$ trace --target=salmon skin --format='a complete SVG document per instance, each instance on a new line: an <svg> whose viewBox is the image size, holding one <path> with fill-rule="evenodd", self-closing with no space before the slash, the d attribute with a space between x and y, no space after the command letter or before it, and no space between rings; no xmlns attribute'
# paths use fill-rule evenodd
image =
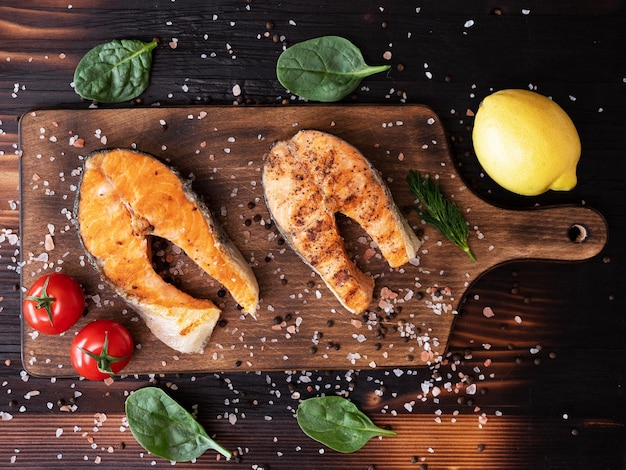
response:
<svg viewBox="0 0 626 470"><path fill-rule="evenodd" d="M258 306L259 291L257 281L249 265L223 230L214 221L209 210L191 189L189 182L183 181L176 172L150 154L128 149L101 149L86 156L76 199L74 219L81 242L91 262L103 277L126 302L138 312L154 335L169 347L184 353L202 352L222 312L211 300L194 298L165 281L152 267L150 236L157 236L168 240L179 247L209 275L224 286L244 311L254 315Z"/></svg>
<svg viewBox="0 0 626 470"><path fill-rule="evenodd" d="M378 172L356 148L336 136L316 130L302 130L289 140L276 142L264 159L263 170L264 197L276 226L297 254L318 274L344 307L355 314L365 311L372 301L374 285L372 277L359 270L348 256L336 223L335 214L340 212L357 222L372 238L391 267L399 267L415 257L421 242L399 211Z"/></svg>

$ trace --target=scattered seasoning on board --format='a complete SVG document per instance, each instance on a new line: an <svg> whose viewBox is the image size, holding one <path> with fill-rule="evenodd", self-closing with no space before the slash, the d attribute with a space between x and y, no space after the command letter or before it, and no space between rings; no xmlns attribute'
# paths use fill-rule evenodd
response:
<svg viewBox="0 0 626 470"><path fill-rule="evenodd" d="M472 357L470 352L465 351L455 357L449 356L443 361L430 365L426 375L430 373L431 377L423 377L423 370L415 371L397 369L388 373L398 375L412 375L424 379L423 394L419 396L417 401L405 404L404 408L408 413L418 409L418 401L438 400L444 390L453 397L464 391L469 395L476 395L479 389L481 395L485 389L474 383L469 383L470 379L461 373L465 361L471 361ZM290 391L297 393L291 388L292 382L307 384L307 393L318 393L330 390L348 394L360 372L365 379L359 380L359 384L367 384L371 382L375 388L375 393L380 396L393 392L383 384L379 374L368 376L361 372L350 371L343 376L325 372L303 372L299 375L295 373L285 373L284 377ZM225 419L233 425L237 424L239 420L245 418L245 414L238 406L242 397L243 393L236 390L231 380L221 374L216 374L212 377L218 376L222 380L227 388L232 391L233 397L226 405L228 409L217 419ZM281 393L284 389L284 384L279 382L280 372L270 375L259 374L250 376L250 380L254 382L258 380L260 384L266 385L268 392L266 396L261 395L261 399L267 399L270 405L274 404L273 400L280 398ZM436 285L434 287L427 287L425 291L419 291L413 295L413 299L420 300L425 299L431 303L434 314L446 313L444 305L448 298ZM424 345L434 342L433 338L428 338L426 332L422 335L417 324L399 323L393 333L398 333L404 338L410 338L411 340L422 341ZM51 134L44 128L42 132L43 137L54 143L62 143L71 147L80 148L84 145L84 139L73 133L67 142L62 142L63 138ZM389 314L394 313L402 293L394 291L395 297L381 295L379 298L384 302L380 309ZM42 181L40 175L33 175L32 189L45 191L47 195L54 196L60 189L50 187L51 181ZM8 242L12 246L19 246L19 237L9 229L3 229L0 235L0 244ZM55 405L62 411L72 412L77 410L77 401L81 396L77 396L66 402L60 402ZM31 263L50 263L45 266L57 267L62 265L61 260L54 261L50 259L39 259L37 254L27 260ZM268 21L266 25L267 37L271 37L273 41L285 43L286 37L272 34L268 32L274 28L274 23ZM372 327L381 322L374 313L374 318L368 317L359 321L362 328ZM106 145L109 139L102 130L98 129L91 140L96 139L99 144ZM100 415L94 416L95 428L103 427L106 422L106 416ZM99 307L105 305L111 299L105 299L95 294L91 299L92 303L97 303ZM475 406L474 399L463 396L459 396L457 400L471 407ZM480 426L486 425L488 421L487 415L476 410ZM483 313L484 318L490 318L495 315L489 306L484 308ZM261 215L254 215L254 222L260 222L269 229L272 225L264 222ZM538 345L530 350L532 356L540 355L543 348ZM19 272L20 268L16 260L8 265L8 269ZM388 403L381 413L398 414ZM35 399L40 394L36 390L29 391L27 400ZM290 314L289 319L282 319L278 324L286 328L291 325L286 324L292 319ZM390 332L381 328L377 330L383 340ZM94 436L85 434L86 440L90 445L95 443ZM0 415L3 420L13 418L9 413L2 411ZM239 85L234 85L232 91L233 96L241 95L241 89L234 88ZM17 400L11 399L9 404L10 408L16 408L19 404ZM374 344L375 351L384 349L380 341ZM22 85L13 90L16 98L19 90L24 90L26 86ZM372 247L366 259L372 259L376 252ZM244 220L244 226L252 226L252 221L249 217ZM492 363L490 359L484 359L483 367L489 367ZM521 315L516 315L513 320L518 324L522 323ZM326 323L327 328L333 327L335 320L329 319ZM308 350L314 355L318 348L317 343ZM241 360L236 360L235 365L238 369L245 363ZM92 459L94 463L99 463L103 460L99 455ZM485 448L485 444L479 444L476 449L481 453ZM227 52L235 58L233 49L228 44ZM226 291L218 291L218 298L226 297ZM28 381L28 374L24 373L19 378L24 381ZM404 153L399 153L397 158L399 162L404 160ZM12 210L16 210L19 203L14 201L11 205ZM63 431L60 427L57 433L57 437L62 437ZM432 78L431 70L426 70L427 78ZM54 162L54 156L43 156L39 158L47 158ZM252 210L256 207L252 203L248 203L248 209ZM482 236L478 228L474 227L478 238ZM317 342L323 337L323 332L318 332ZM421 463L420 469L427 469L427 463ZM75 178L81 175L79 171L70 175ZM198 114L198 119L205 117L207 112ZM393 128L395 123L391 122L384 127ZM427 124L434 125L435 119L431 118ZM52 123L52 128L57 129L60 124ZM550 351L549 356L554 359L557 355ZM575 428L571 430L572 435L579 434ZM257 468L268 468L265 464L259 464ZM273 416L267 415L265 419L270 422ZM474 24L468 20L466 28L470 27ZM201 149L206 148L207 143L200 144ZM316 283L311 283L308 289L313 289ZM418 458L412 459L412 463L419 463ZM162 120L164 128L168 127L166 121ZM430 147L436 143L430 142L425 146ZM32 361L43 359L32 356ZM85 265L84 258L80 262L81 267ZM238 451L236 457L237 461L241 459ZM109 452L111 448L102 447L105 451ZM6 360L5 365L10 366L10 360ZM20 408L20 412L26 411L26 407ZM375 469L375 465L371 465L367 468ZM216 157L212 155L211 161L215 161ZM472 371L480 377L479 371ZM208 381L206 376L199 379ZM171 384L172 389L176 388L176 384ZM297 399L298 395L292 395L293 399ZM183 91L188 92L187 84ZM158 379L151 376L150 381ZM49 243L50 250L55 249ZM85 423L86 429L91 423ZM450 81L446 75L445 82ZM132 381L132 377L124 380ZM415 13L420 13L417 7ZM74 192L76 187L68 192ZM237 197L236 191L232 197ZM242 331L240 338L244 339ZM412 355L406 355L407 360ZM491 376L485 376L484 381ZM534 360L541 359L535 356ZM289 99L284 101L289 104ZM381 320L386 322L386 317ZM72 211L66 211L67 215ZM225 327L225 323L219 325ZM233 330L233 336L237 330ZM430 351L424 350L424 354ZM145 378L139 377L139 381ZM441 387L435 385L441 383ZM529 11L523 12L528 15ZM522 362L521 356L518 361ZM61 137L64 135L56 133ZM171 40L177 43L176 39ZM195 381L196 377L190 380ZM87 137L88 142L91 137ZM0 303L4 300L0 298ZM416 262L415 266L420 265ZM461 383L456 384L457 380ZM339 343L336 348L339 349Z"/></svg>

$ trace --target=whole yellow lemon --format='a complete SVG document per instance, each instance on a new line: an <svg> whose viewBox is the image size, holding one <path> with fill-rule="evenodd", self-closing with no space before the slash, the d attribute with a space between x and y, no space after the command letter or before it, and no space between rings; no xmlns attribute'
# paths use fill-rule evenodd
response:
<svg viewBox="0 0 626 470"><path fill-rule="evenodd" d="M521 195L532 196L541 194L550 189L564 191L573 189L577 183L576 168L581 152L580 138L572 121L563 109L551 99L532 91L520 89L506 89L494 93L484 98L476 114L472 136L475 153L484 170L497 183L508 190Z"/></svg>

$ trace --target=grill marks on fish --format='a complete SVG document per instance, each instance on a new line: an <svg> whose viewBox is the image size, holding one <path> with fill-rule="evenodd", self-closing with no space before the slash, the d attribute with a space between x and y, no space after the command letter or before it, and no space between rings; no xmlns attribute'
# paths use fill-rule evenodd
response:
<svg viewBox="0 0 626 470"><path fill-rule="evenodd" d="M374 279L358 269L348 256L336 223L335 214L341 212L362 226L377 245L390 266L399 267L415 257L421 243L396 206L391 194L378 173L358 150L343 140L330 134L313 130L299 131L291 140L277 142L265 157L263 169L263 183L265 198L272 217L279 230L302 259L317 272L344 307L352 312L361 312L367 309L373 297Z"/></svg>
<svg viewBox="0 0 626 470"><path fill-rule="evenodd" d="M166 239L178 246L208 274L223 285L245 312L254 314L258 306L258 284L251 269L241 254L221 228L214 221L208 209L178 174L149 154L127 149L93 151L86 159L77 198L75 219L81 241L94 266L122 298L138 311L154 335L173 349L187 353L200 351L210 336L222 312L211 300L194 298L166 282L153 270L149 236L153 235Z"/></svg>

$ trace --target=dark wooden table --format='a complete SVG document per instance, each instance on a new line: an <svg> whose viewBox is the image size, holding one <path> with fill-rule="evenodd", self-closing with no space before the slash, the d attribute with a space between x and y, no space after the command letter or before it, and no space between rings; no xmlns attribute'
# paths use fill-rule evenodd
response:
<svg viewBox="0 0 626 470"><path fill-rule="evenodd" d="M124 401L130 392L150 384L161 386L188 409L196 411L199 422L223 445L238 452L229 463L208 452L194 463L178 463L175 468L316 469L515 469L620 469L626 467L626 303L624 293L626 278L626 118L626 19L622 1L563 1L443 2L341 1L301 2L263 1L136 0L0 2L0 395L0 468L170 468L171 463L142 451L125 424ZM445 360L433 366L388 369L144 375L119 378L112 385L69 378L30 377L21 362L20 279L20 217L18 117L29 110L45 108L87 109L92 103L80 100L70 85L77 62L92 46L115 38L162 39L155 53L151 85L137 101L108 107L234 104L245 106L264 104L302 106L277 82L274 63L285 45L327 34L344 35L360 47L368 63L390 63L391 72L371 77L345 103L393 104L416 103L429 105L443 120L460 174L477 194L495 205L516 208L557 204L583 204L601 211L609 226L609 241L600 255L582 263L510 262L485 273L469 290L460 307ZM559 101L577 125L584 146L575 190L529 198L507 193L483 175L471 148L472 116L483 96L502 88L532 88ZM300 399L333 392L349 397L379 425L392 427L399 436L372 441L355 454L339 454L303 436L293 416ZM496 314L491 319L483 313L487 306Z"/></svg>

